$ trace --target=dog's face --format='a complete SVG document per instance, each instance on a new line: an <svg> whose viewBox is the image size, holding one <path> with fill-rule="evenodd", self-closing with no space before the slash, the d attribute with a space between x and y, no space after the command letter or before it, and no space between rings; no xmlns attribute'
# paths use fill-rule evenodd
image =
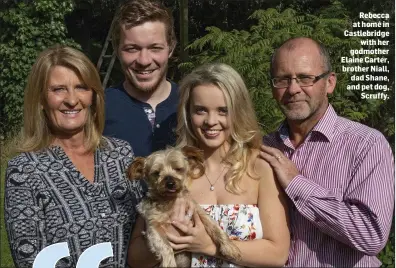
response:
<svg viewBox="0 0 396 268"><path fill-rule="evenodd" d="M167 197L176 197L181 191L185 189L191 179L202 176L204 169L202 152L193 147L185 147L182 149L171 148L159 151L153 153L146 158L138 157L131 165L128 172L131 179L145 178L149 188L149 192L150 196Z"/></svg>

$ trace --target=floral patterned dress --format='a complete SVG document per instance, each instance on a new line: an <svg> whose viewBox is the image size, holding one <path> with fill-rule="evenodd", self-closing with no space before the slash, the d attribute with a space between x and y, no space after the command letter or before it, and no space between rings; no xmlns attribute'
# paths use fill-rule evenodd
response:
<svg viewBox="0 0 396 268"><path fill-rule="evenodd" d="M260 221L258 205L234 204L229 204L225 205L200 205L219 225L229 236L232 240L247 240L260 239L263 237L261 221ZM200 254L192 254L192 267L241 267L221 259Z"/></svg>

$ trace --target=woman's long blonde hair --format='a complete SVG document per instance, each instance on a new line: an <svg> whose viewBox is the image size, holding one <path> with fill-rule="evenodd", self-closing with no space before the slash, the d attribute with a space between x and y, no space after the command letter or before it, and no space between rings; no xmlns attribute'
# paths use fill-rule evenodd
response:
<svg viewBox="0 0 396 268"><path fill-rule="evenodd" d="M46 148L52 143L55 138L50 129L48 119L43 108L47 100L47 91L50 73L55 66L62 66L74 71L87 87L93 89L93 100L87 122L84 128L85 138L85 143L88 149L92 151L102 143L102 134L104 127L104 92L99 75L96 68L88 58L81 52L75 49L65 46L57 45L41 52L33 65L27 81L24 97L24 122L22 132L22 139L20 144L18 150L22 152L37 151Z"/></svg>
<svg viewBox="0 0 396 268"><path fill-rule="evenodd" d="M241 191L239 184L243 175L247 173L250 177L254 178L248 168L254 149L259 149L262 141L262 135L257 120L249 93L241 76L231 66L221 63L213 63L200 66L194 70L184 78L180 84L180 98L178 107L177 146L182 147L188 145L198 147L198 139L192 130L190 106L192 89L200 85L213 85L219 88L224 94L228 111L230 126L230 147L224 158L225 163L229 164L231 167L226 175L226 189L233 193L240 193Z"/></svg>

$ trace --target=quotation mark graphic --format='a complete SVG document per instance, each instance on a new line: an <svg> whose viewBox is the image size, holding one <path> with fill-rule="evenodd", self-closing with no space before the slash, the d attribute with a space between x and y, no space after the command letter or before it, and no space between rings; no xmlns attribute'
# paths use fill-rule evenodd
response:
<svg viewBox="0 0 396 268"><path fill-rule="evenodd" d="M63 242L61 243L57 243L46 247L40 251L38 255L37 255L33 264L33 268L55 268L56 263L62 258L70 256L69 248L67 242ZM112 247L110 242L106 242L92 246L87 249L80 255L76 268L98 268L101 261L109 257L113 257L113 252Z"/></svg>

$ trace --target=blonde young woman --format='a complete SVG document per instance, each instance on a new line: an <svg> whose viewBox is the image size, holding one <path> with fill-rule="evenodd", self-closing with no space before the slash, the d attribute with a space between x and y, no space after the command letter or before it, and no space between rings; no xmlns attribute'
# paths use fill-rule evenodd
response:
<svg viewBox="0 0 396 268"><path fill-rule="evenodd" d="M192 267L221 266L225 267L244 266L283 266L287 259L290 239L287 221L287 212L284 195L276 182L272 169L265 161L257 157L262 138L249 94L241 77L233 68L225 64L215 63L198 67L183 79L180 86L180 98L178 112L178 146L192 145L202 149L204 154L206 172L202 177L193 181L190 190L193 199L201 205L233 240L242 253L242 260L233 264L216 256L216 247L206 233L198 217L194 215L195 226L176 221L173 225L186 235L180 237L169 232L168 238L175 250L193 251Z"/></svg>
<svg viewBox="0 0 396 268"><path fill-rule="evenodd" d="M115 139L102 137L104 122L104 94L96 68L84 54L77 50L63 46L57 46L44 50L38 57L30 72L25 91L23 136L20 147L20 154L9 161L6 173L5 192L5 220L11 252L16 267L31 267L37 255L43 248L56 243L67 242L71 256L63 258L57 263L56 268L75 267L82 252L94 245L105 242L111 242L114 256L103 260L100 267L126 267L127 245L136 214L135 206L142 196L143 189L140 184L126 180L124 172L132 161L133 151L127 142Z"/></svg>
<svg viewBox="0 0 396 268"><path fill-rule="evenodd" d="M234 267L238 266L261 267L267 266L272 267L285 265L288 255L290 237L287 221L287 210L284 195L276 183L272 169L265 161L257 157L262 138L248 92L240 75L227 64L211 64L201 66L185 77L181 83L178 113L178 146L192 145L202 149L204 154L206 171L203 176L193 181L190 190L192 198L201 205L219 224L241 251L242 259L236 263L231 260L222 259L218 256L216 247L206 232L197 213L192 214L193 224L187 216L186 205L181 201L176 204L172 216L172 225L179 233L170 227L164 232L175 251L189 251L193 253L191 267ZM131 267L153 267L159 262L148 249L142 233L145 227L142 219L138 218L130 242L128 262Z"/></svg>

